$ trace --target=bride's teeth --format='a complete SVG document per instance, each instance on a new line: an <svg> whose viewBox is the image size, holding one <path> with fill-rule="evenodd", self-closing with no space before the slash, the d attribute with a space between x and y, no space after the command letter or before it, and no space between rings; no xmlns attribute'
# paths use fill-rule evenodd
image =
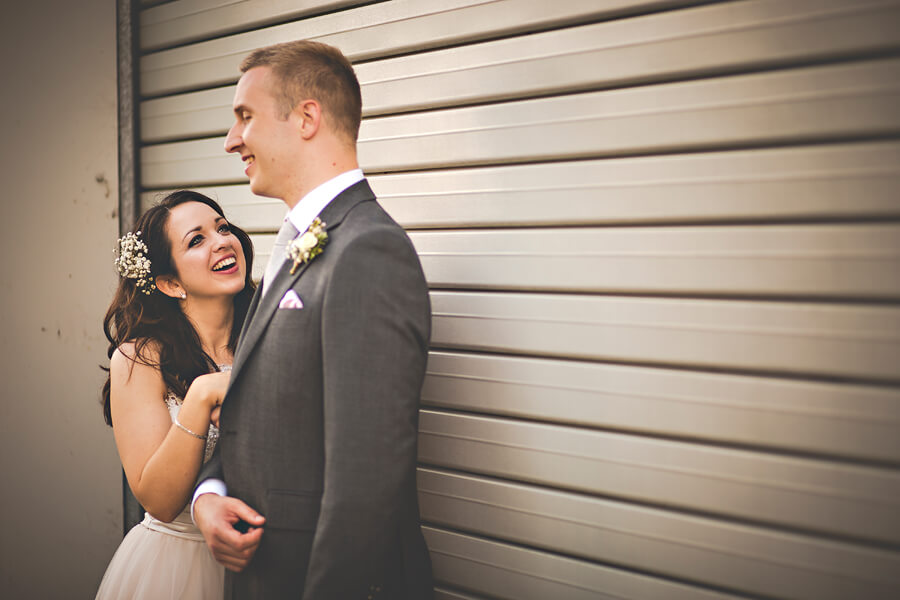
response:
<svg viewBox="0 0 900 600"><path fill-rule="evenodd" d="M236 264L236 258L230 257L219 262L214 265L213 270L216 271L222 270L230 267Z"/></svg>

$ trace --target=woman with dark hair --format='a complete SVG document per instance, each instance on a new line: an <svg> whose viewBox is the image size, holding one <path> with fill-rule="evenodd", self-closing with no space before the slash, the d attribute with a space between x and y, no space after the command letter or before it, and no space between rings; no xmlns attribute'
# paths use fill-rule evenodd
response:
<svg viewBox="0 0 900 600"><path fill-rule="evenodd" d="M236 342L254 290L251 275L253 251L249 235L226 220L218 203L196 192L178 190L147 211L136 223L135 230L119 240L117 267L122 279L104 319L104 330L109 342L110 372L102 391L105 422L113 427L116 444L130 488L147 513L143 521L125 536L105 574L96 598L222 598L224 570L214 560L186 508L200 467L210 457L219 433L216 426L218 409L226 390Z"/></svg>

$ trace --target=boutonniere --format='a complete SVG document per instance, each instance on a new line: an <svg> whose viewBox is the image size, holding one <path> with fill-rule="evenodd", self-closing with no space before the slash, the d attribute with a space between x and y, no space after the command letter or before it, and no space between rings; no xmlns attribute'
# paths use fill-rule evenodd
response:
<svg viewBox="0 0 900 600"><path fill-rule="evenodd" d="M292 276L301 264L306 264L321 253L328 239L325 229L326 224L316 217L313 222L305 232L290 242L286 250L286 256L294 262L290 272Z"/></svg>

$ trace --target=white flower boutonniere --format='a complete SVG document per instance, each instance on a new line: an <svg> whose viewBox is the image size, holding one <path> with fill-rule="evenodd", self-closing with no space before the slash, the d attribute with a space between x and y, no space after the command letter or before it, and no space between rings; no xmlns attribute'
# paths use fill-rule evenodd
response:
<svg viewBox="0 0 900 600"><path fill-rule="evenodd" d="M306 231L296 238L287 246L286 253L287 257L293 261L293 265L289 273L293 275L298 267L302 264L308 263L322 252L328 238L325 228L326 224L317 217Z"/></svg>

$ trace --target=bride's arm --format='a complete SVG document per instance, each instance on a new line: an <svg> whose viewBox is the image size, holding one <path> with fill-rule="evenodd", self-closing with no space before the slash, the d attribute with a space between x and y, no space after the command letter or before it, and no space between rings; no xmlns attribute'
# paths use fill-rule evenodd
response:
<svg viewBox="0 0 900 600"><path fill-rule="evenodd" d="M158 369L134 361L134 344L123 344L113 355L110 362L110 400L114 434L121 461L131 489L137 499L150 514L163 521L170 521L177 517L188 501L203 459L206 441L179 428L173 423L163 399L166 392L166 386ZM197 378L187 392L177 420L186 428L201 435L207 434L212 409L220 403L228 382L229 373L215 373Z"/></svg>

